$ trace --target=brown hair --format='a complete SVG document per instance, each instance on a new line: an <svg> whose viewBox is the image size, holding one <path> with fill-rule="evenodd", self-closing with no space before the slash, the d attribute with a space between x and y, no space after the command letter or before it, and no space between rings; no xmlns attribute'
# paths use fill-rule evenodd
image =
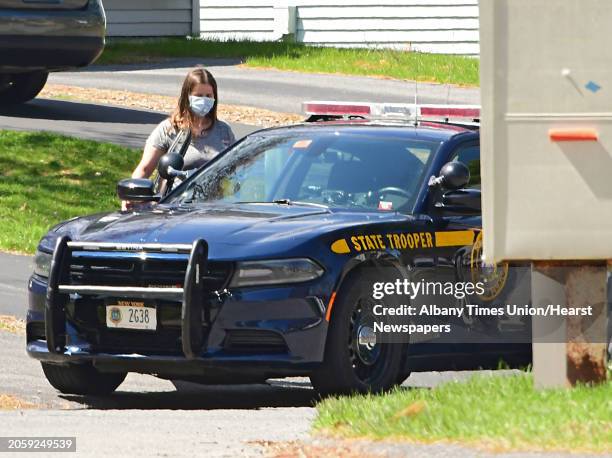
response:
<svg viewBox="0 0 612 458"><path fill-rule="evenodd" d="M218 103L217 86L216 80L208 70L200 67L189 72L186 76L182 85L181 93L176 107L170 116L170 121L175 129L184 129L193 127L195 115L190 110L189 96L194 88L198 84L209 84L212 88L215 101L213 107L206 116L212 121L213 126L217 119L217 107Z"/></svg>

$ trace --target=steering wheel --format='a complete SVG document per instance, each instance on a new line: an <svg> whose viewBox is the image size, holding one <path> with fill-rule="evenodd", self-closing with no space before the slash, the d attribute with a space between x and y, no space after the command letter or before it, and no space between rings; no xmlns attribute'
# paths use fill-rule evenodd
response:
<svg viewBox="0 0 612 458"><path fill-rule="evenodd" d="M397 187L390 186L388 187L384 187L378 190L377 193L379 196L383 194L387 194L388 193L398 195L406 198L409 199L413 196L412 195L411 193L401 188Z"/></svg>

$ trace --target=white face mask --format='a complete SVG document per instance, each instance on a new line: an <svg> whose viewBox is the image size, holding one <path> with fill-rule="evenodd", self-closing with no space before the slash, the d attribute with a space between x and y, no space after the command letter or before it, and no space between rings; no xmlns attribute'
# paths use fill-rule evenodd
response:
<svg viewBox="0 0 612 458"><path fill-rule="evenodd" d="M190 95L189 97L190 107L191 111L197 116L202 117L206 116L211 110L214 107L215 99L207 97L202 97Z"/></svg>

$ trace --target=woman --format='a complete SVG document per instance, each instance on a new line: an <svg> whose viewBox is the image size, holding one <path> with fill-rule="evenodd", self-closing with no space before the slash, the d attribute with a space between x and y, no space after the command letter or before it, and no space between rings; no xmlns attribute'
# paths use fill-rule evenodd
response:
<svg viewBox="0 0 612 458"><path fill-rule="evenodd" d="M183 83L181 93L176 107L170 117L159 124L148 137L141 160L132 174L132 178L149 178L156 168L160 158L165 154L172 143L182 129L191 129L191 143L184 157L184 170L197 168L212 159L235 141L235 137L229 125L217 119L217 109L218 103L217 84L211 73L203 68L196 68L188 73Z"/></svg>

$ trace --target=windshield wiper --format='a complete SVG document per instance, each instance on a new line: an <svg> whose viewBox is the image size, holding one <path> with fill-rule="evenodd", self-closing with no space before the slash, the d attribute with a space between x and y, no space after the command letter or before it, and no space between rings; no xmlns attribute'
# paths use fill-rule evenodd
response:
<svg viewBox="0 0 612 458"><path fill-rule="evenodd" d="M273 203L284 205L297 205L314 207L327 209L329 208L327 205L309 202L297 201L293 201L289 199L285 198L281 199L278 199L273 201Z"/></svg>
<svg viewBox="0 0 612 458"><path fill-rule="evenodd" d="M283 199L277 199L270 202L268 201L242 201L234 202L234 204L268 204L272 203L282 205L292 206L293 205L307 206L325 209L329 208L327 205L309 202L297 201L293 201L284 197Z"/></svg>

